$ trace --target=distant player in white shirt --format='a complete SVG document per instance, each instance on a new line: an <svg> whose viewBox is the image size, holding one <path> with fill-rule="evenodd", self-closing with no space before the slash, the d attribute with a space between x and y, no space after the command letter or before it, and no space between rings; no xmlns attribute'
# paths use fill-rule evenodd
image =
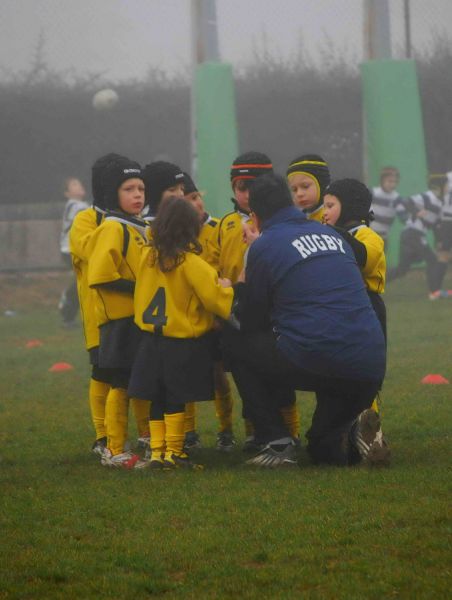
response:
<svg viewBox="0 0 452 600"><path fill-rule="evenodd" d="M396 216L402 217L405 211L405 207L402 199L396 189L399 183L400 177L399 172L397 168L388 166L383 168L380 173L380 186L371 189L373 199L371 208L374 214L374 221L372 221L370 227L380 235L386 244L389 231Z"/></svg>
<svg viewBox="0 0 452 600"><path fill-rule="evenodd" d="M64 195L67 199L63 213L62 224L62 229L60 237L60 249L62 258L66 266L72 270L72 262L69 247L69 232L76 214L82 210L88 208L88 203L84 200L86 193L83 185L79 179L74 177L70 177L65 180L64 189ZM69 327L74 324L79 307L76 281L73 276L70 284L63 292L58 306L63 322L63 326Z"/></svg>

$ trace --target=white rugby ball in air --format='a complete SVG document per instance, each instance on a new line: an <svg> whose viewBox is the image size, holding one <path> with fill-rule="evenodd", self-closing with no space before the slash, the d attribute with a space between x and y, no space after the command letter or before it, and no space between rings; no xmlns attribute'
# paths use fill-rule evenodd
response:
<svg viewBox="0 0 452 600"><path fill-rule="evenodd" d="M119 100L119 97L116 91L110 88L106 88L98 91L94 94L92 102L94 108L98 110L107 110L112 108L116 106Z"/></svg>

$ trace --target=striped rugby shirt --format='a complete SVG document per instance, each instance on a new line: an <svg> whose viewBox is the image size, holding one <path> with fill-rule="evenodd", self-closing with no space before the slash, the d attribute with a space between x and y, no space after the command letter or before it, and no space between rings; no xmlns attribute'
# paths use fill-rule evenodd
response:
<svg viewBox="0 0 452 600"><path fill-rule="evenodd" d="M403 199L395 190L391 192L387 193L380 187L376 187L371 189L373 198L371 208L374 214L374 221L372 221L370 227L384 239L386 239L390 228L396 216L403 218L405 211L405 207Z"/></svg>
<svg viewBox="0 0 452 600"><path fill-rule="evenodd" d="M427 230L432 229L437 225L441 217L442 207L442 201L431 191L429 190L423 193L410 196L407 201L407 210L409 215L404 228L419 231L425 238Z"/></svg>

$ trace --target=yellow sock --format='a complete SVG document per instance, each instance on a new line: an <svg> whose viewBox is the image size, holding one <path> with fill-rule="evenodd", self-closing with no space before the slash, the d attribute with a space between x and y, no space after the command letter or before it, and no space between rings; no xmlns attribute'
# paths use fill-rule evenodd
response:
<svg viewBox="0 0 452 600"><path fill-rule="evenodd" d="M281 413L285 424L291 436L295 438L299 437L300 433L300 419L298 409L295 402L289 406L281 407Z"/></svg>
<svg viewBox="0 0 452 600"><path fill-rule="evenodd" d="M222 395L218 390L215 390L215 403L216 415L219 421L219 431L232 431L232 423L233 401L232 395L230 391Z"/></svg>
<svg viewBox="0 0 452 600"><path fill-rule="evenodd" d="M244 417L245 436L248 437L253 437L254 435L254 428L253 424L249 419L245 418Z"/></svg>
<svg viewBox="0 0 452 600"><path fill-rule="evenodd" d="M189 432L196 431L196 407L194 402L186 403L185 408L185 412L184 431L185 433Z"/></svg>
<svg viewBox="0 0 452 600"><path fill-rule="evenodd" d="M111 388L107 396L105 416L108 441L108 447L114 456L123 452L125 443L127 438L128 416L128 398L126 390L119 388Z"/></svg>
<svg viewBox="0 0 452 600"><path fill-rule="evenodd" d="M150 406L150 401L133 398L130 399L136 422L138 437L147 437L150 435L149 430Z"/></svg>
<svg viewBox="0 0 452 600"><path fill-rule="evenodd" d="M378 413L380 412L379 403L378 405L379 398L379 394L377 394L377 396L373 401L371 408L376 412Z"/></svg>
<svg viewBox="0 0 452 600"><path fill-rule="evenodd" d="M171 457L172 453L179 457L183 452L184 434L185 412L180 413L166 414L164 416L164 420L166 431L165 435L166 449L165 456Z"/></svg>
<svg viewBox="0 0 452 600"><path fill-rule="evenodd" d="M166 429L164 420L149 420L149 425L151 436L151 440L150 444L151 448L151 460L156 460L160 461L164 453L166 448L165 443L165 433Z"/></svg>
<svg viewBox="0 0 452 600"><path fill-rule="evenodd" d="M100 382L91 378L89 388L89 401L92 420L95 429L96 439L97 440L106 436L105 417L105 408L107 395L110 389L110 385L108 383Z"/></svg>

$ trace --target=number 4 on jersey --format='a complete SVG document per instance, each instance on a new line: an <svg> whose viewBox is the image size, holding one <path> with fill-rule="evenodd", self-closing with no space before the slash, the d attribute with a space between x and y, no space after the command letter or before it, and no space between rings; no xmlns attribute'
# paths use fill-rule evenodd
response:
<svg viewBox="0 0 452 600"><path fill-rule="evenodd" d="M143 314L143 322L147 324L152 324L156 328L160 329L167 324L166 307L166 299L165 290L163 287L159 287Z"/></svg>

